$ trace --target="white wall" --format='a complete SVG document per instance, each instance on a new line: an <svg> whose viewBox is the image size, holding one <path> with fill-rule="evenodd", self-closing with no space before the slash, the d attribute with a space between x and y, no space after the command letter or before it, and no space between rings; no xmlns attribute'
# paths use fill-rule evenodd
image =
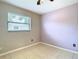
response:
<svg viewBox="0 0 79 59"><path fill-rule="evenodd" d="M78 50L77 47L78 49L77 45L78 37L77 38L78 34L77 35L78 31L78 8L77 4L75 4L70 6L54 11L53 11L43 15L42 18L42 41L47 43L55 45L63 48L72 50L77 51ZM76 47L73 47L74 42L76 45Z"/></svg>

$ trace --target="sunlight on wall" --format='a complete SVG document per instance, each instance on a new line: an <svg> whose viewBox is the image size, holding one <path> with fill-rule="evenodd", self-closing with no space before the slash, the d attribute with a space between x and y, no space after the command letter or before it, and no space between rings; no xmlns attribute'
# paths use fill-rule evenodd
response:
<svg viewBox="0 0 79 59"><path fill-rule="evenodd" d="M47 13L48 14L43 15L42 20L42 26L43 24L42 29L42 41L47 43L55 45L61 47L68 49L77 51L77 43L78 39L77 41L78 37L77 38L78 34L77 32L78 32L77 28L78 30L77 23L78 25L77 21L78 23L77 15L78 11L77 13L77 4L75 4L66 8L61 9L56 11ZM73 47L73 44L76 44L76 47Z"/></svg>

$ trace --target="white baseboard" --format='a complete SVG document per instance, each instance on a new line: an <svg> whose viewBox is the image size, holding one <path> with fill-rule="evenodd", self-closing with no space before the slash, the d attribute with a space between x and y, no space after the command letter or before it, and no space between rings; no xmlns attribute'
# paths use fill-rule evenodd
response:
<svg viewBox="0 0 79 59"><path fill-rule="evenodd" d="M16 49L10 51L0 54L0 56L3 56L14 52L19 51L23 49L28 48L34 46L38 44L40 44L40 42L36 42L38 43L34 43L30 45L26 46Z"/></svg>
<svg viewBox="0 0 79 59"><path fill-rule="evenodd" d="M19 51L23 49L28 48L34 46L38 44L42 44L46 45L57 48L58 49L59 49L69 52L73 53L78 54L78 52L66 49L59 47L49 44L42 42L39 42L26 46L13 50L0 54L0 56L2 56L12 53Z"/></svg>
<svg viewBox="0 0 79 59"><path fill-rule="evenodd" d="M43 44L48 45L48 46L55 47L55 48L63 50L69 52L73 53L78 54L78 52L67 49L63 48L50 44L42 42L39 43Z"/></svg>

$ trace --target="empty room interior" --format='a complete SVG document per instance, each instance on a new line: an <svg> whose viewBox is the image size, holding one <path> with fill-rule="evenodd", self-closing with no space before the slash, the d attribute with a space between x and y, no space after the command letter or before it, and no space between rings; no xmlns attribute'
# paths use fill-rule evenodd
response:
<svg viewBox="0 0 79 59"><path fill-rule="evenodd" d="M78 1L76 0L0 0L0 59L78 59Z"/></svg>

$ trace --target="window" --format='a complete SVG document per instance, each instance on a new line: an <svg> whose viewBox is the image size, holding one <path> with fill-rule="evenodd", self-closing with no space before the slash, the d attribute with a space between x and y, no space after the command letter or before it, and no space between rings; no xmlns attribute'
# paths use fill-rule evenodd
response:
<svg viewBox="0 0 79 59"><path fill-rule="evenodd" d="M9 13L8 14L8 31L30 31L31 29L31 18L27 16L22 16L17 14Z"/></svg>

